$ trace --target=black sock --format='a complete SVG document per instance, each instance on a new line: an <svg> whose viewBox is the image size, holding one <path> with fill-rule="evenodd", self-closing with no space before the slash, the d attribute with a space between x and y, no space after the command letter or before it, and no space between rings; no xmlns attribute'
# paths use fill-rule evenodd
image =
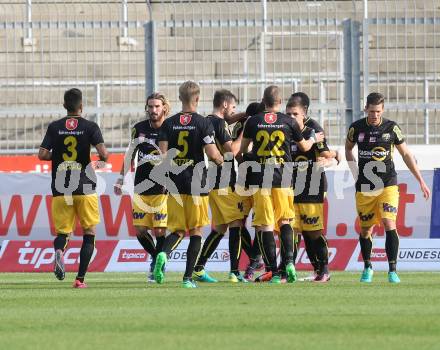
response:
<svg viewBox="0 0 440 350"><path fill-rule="evenodd" d="M363 236L359 236L359 241L361 249L362 256L364 263L364 268L372 268L371 260L372 244L372 237L366 238L361 237Z"/></svg>
<svg viewBox="0 0 440 350"><path fill-rule="evenodd" d="M285 274L286 266L286 250L282 240L280 238L280 262L278 266L278 270L280 274L281 275Z"/></svg>
<svg viewBox="0 0 440 350"><path fill-rule="evenodd" d="M184 276L184 280L187 279L191 279L195 264L199 254L201 247L201 236L195 236L195 235L190 237L190 241L187 249L187 253L186 268Z"/></svg>
<svg viewBox="0 0 440 350"><path fill-rule="evenodd" d="M254 257L252 244L252 240L249 232L245 226L244 226L240 228L241 236L241 242L242 248L245 252L249 259L249 260L253 260Z"/></svg>
<svg viewBox="0 0 440 350"><path fill-rule="evenodd" d="M385 248L388 260L389 266L389 271L391 272L396 271L396 267L399 247L399 237L397 232L395 228L394 230L392 230L386 231L386 235Z"/></svg>
<svg viewBox="0 0 440 350"><path fill-rule="evenodd" d="M80 252L80 257L79 268L78 273L76 279L82 282L84 282L85 275L87 271L90 261L94 251L95 240L95 236L93 235L85 234L83 237L83 241Z"/></svg>
<svg viewBox="0 0 440 350"><path fill-rule="evenodd" d="M322 235L321 235L314 241L315 249L319 264L319 273L323 273L328 274L328 247L326 238Z"/></svg>
<svg viewBox="0 0 440 350"><path fill-rule="evenodd" d="M153 239L150 234L146 231L142 231L144 232L137 232L136 236L138 241L147 253L154 259L157 253L155 244Z"/></svg>
<svg viewBox="0 0 440 350"><path fill-rule="evenodd" d="M258 243L264 259L268 262L266 264L272 273L274 277L279 275L277 266L276 253L276 247L275 240L273 235L273 231L260 231L258 237Z"/></svg>
<svg viewBox="0 0 440 350"><path fill-rule="evenodd" d="M282 244L284 248L285 255L285 259L284 262L286 266L290 263L293 263L294 247L294 235L293 230L290 224L285 224L280 227L280 237Z"/></svg>
<svg viewBox="0 0 440 350"><path fill-rule="evenodd" d="M201 253L198 259L194 269L196 272L203 270L206 263L217 247L224 235L214 230L213 229L204 242Z"/></svg>
<svg viewBox="0 0 440 350"><path fill-rule="evenodd" d="M294 238L294 246L293 259L293 263L296 264L296 260L298 255L300 243L301 241L301 236L303 235L296 234Z"/></svg>
<svg viewBox="0 0 440 350"><path fill-rule="evenodd" d="M319 264L317 260L315 249L315 246L312 240L309 235L305 231L303 234L306 252L308 256L309 260L313 267L315 272L319 270Z"/></svg>
<svg viewBox="0 0 440 350"><path fill-rule="evenodd" d="M239 271L239 263L241 252L241 244L240 227L230 227L229 230L229 242L230 262L231 272L233 272L237 274Z"/></svg>
<svg viewBox="0 0 440 350"><path fill-rule="evenodd" d="M55 252L57 250L61 250L64 252L68 242L68 234L58 233L53 243Z"/></svg>
<svg viewBox="0 0 440 350"><path fill-rule="evenodd" d="M162 251L165 240L165 236L158 236L160 237L156 237L156 253L158 253Z"/></svg>
<svg viewBox="0 0 440 350"><path fill-rule="evenodd" d="M168 235L163 243L162 251L166 253L167 257L169 256L174 249L176 249L184 237L184 235L181 236L177 233L175 232Z"/></svg>

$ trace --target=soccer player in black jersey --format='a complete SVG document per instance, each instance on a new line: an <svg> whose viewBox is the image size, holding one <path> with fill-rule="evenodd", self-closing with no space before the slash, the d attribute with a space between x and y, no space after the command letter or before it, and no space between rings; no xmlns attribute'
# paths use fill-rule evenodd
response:
<svg viewBox="0 0 440 350"><path fill-rule="evenodd" d="M287 164L292 162L290 150L291 141L297 142L299 148L304 151L309 150L316 141L322 141L324 135L317 133L314 139L304 140L296 123L291 117L279 112L281 105L280 89L276 86L270 86L264 90L263 100L265 111L249 118L244 127L240 151L242 155L248 152L248 147L252 141L252 159L256 166L250 174L249 185L258 188L253 195L253 207L254 213L253 224L256 228L256 238L266 264L272 272L271 283L281 283L276 260L276 248L273 234L274 230L280 233L280 242L286 252L286 265L287 279L290 283L296 281L296 273L293 263L293 231L290 223L294 219L293 202L293 191L291 185L291 176L282 176L285 171L289 174Z"/></svg>
<svg viewBox="0 0 440 350"><path fill-rule="evenodd" d="M116 195L121 195L125 176L130 170L134 164L135 157L137 157L137 166L135 171L134 188L134 194L132 203L133 211L133 223L136 230L136 236L139 242L152 258L150 269L150 273L147 278L149 282L155 282L154 277L152 273L157 253L162 251L162 246L165 239L165 235L167 226L167 201L166 188L151 181L150 177L150 173L156 163L161 160L158 144L159 129L170 112L170 105L166 97L160 93L154 93L147 97L145 109L147 118L135 124L132 129L130 146L126 154L124 164L121 170L120 176L115 185L114 190ZM156 237L156 245L152 236ZM152 235L147 231L151 231Z"/></svg>
<svg viewBox="0 0 440 350"><path fill-rule="evenodd" d="M98 125L81 117L83 109L81 91L75 88L64 92L64 107L67 111L67 116L49 124L48 128L39 150L38 159L43 160L50 160L52 164L52 181L51 186L53 195L51 211L57 236L54 241L55 256L54 267L55 276L60 280L65 279L65 270L63 253L68 243L69 236L74 228L75 218L77 216L84 232L82 247L81 246L79 269L73 285L74 288L87 288L87 284L83 281L94 250L95 236L95 225L99 223L100 219L98 204L98 198L95 190L96 186L96 176L90 158L91 145L96 148L102 162L107 161L108 155L100 129ZM101 168L102 164L98 162L97 166Z"/></svg>
<svg viewBox="0 0 440 350"><path fill-rule="evenodd" d="M241 231L241 239L242 247L250 261L243 276L248 281L252 281L255 271L260 269L264 266L256 238L253 242L250 234L246 227L247 218L252 207L252 195L245 195L248 188L248 183L245 178L244 187L242 190L238 190L240 193L244 216ZM241 119L235 123L232 133L232 140L235 141L232 145L234 154L238 153L243 135L243 131L245 120ZM246 119L263 111L264 111L264 105L260 102L252 102L247 106L245 114ZM247 160L248 158L248 154L244 154L242 159ZM239 149L235 149L236 146ZM236 186L237 189L240 186Z"/></svg>
<svg viewBox="0 0 440 350"><path fill-rule="evenodd" d="M179 98L182 103L182 111L166 119L161 128L159 139L159 147L170 169L168 174L170 182L166 188L169 192L168 201L168 230L172 233L166 237L163 247L162 252L157 255L154 271L155 278L158 283L163 283L164 278L163 267L167 261L167 257L178 245L183 238L186 231L189 231L190 239L187 251L186 269L183 279L183 287L188 288L197 287L192 278L193 271L201 246L202 227L209 224L208 209L208 195L206 187L207 177L207 170L204 160L204 151L208 158L218 165L223 164L223 158L215 144L214 130L211 121L196 113L200 95L200 88L195 82L187 81L179 87ZM167 152L178 150L176 154L167 155ZM184 166L184 171L173 172L173 168L181 170Z"/></svg>
<svg viewBox="0 0 440 350"><path fill-rule="evenodd" d="M236 176L232 147L233 142L227 124L225 120L234 114L236 106L237 99L233 93L227 90L219 90L215 92L213 100L213 113L206 118L212 123L214 129L216 146L225 159L224 166L217 167L217 171L214 179L209 179L213 184L213 188L209 193L209 200L214 228L205 240L203 247L195 267L193 278L202 282L218 282L206 272L204 268L207 261L217 247L229 226L229 245L230 261L231 267L228 281L233 282L247 282L239 272L239 264L241 249L241 239L240 230L242 225L243 213L241 198L234 190L235 186ZM235 149L239 148L239 141L233 141L238 145Z"/></svg>
<svg viewBox="0 0 440 350"><path fill-rule="evenodd" d="M292 143L291 149L294 168L293 175L295 219L294 225L295 233L303 235L306 243L306 247L309 257L315 268L316 274L314 281L319 282L326 282L330 280L330 276L328 270L328 251L327 240L323 234L324 224L324 200L327 189L327 181L323 167L333 164L330 160L335 156L338 157L338 152L329 150L326 140L315 144L309 151L305 152L299 150L296 144ZM306 122L312 119L307 117L308 101L307 95L300 93L295 93L289 99L286 106L286 114L291 115L297 122L304 138L309 140L313 133L323 131L317 122L314 128L305 125ZM282 257L284 253L282 250Z"/></svg>
<svg viewBox="0 0 440 350"><path fill-rule="evenodd" d="M430 190L423 179L412 154L406 144L400 127L393 121L383 118L384 106L384 96L379 93L372 93L367 96L365 109L366 117L356 121L350 125L345 146L346 157L356 182L356 205L361 227L361 233L359 238L362 256L364 261L364 269L360 281L368 283L373 280L373 271L370 258L372 249L372 232L375 225L383 223L386 233L385 248L389 265L388 279L390 283L399 283L400 280L396 272L396 268L399 245L399 239L396 227L396 221L399 199L399 194L397 184L397 177L393 160L393 151L395 146L398 150L407 166L419 183L424 196L427 200L430 195ZM352 150L357 143L358 149L358 165L355 159Z"/></svg>

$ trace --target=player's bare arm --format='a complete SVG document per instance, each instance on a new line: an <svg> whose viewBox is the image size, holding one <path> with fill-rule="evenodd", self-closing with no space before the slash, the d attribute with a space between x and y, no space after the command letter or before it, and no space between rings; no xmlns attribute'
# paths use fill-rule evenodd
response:
<svg viewBox="0 0 440 350"><path fill-rule="evenodd" d="M351 140L346 139L345 148L345 156L354 179L357 180L358 176L358 169L356 160L353 154L353 149L355 145L355 143L350 141Z"/></svg>
<svg viewBox="0 0 440 350"><path fill-rule="evenodd" d="M50 161L52 158L52 152L44 148L40 147L39 150L38 156L39 160L45 160Z"/></svg>
<svg viewBox="0 0 440 350"><path fill-rule="evenodd" d="M241 120L243 120L247 118L247 116L245 112L239 112L241 113L236 113L231 116L230 116L227 118L225 118L226 121L229 125Z"/></svg>
<svg viewBox="0 0 440 350"><path fill-rule="evenodd" d="M425 199L428 199L430 196L430 190L422 177L419 169L415 161L414 157L412 153L405 142L395 146L401 155L406 165L411 172L417 180L419 182L421 190Z"/></svg>
<svg viewBox="0 0 440 350"><path fill-rule="evenodd" d="M222 165L224 161L223 157L219 151L215 144L207 144L209 145L205 145L204 148L205 152L209 159L210 160L214 162L214 163L218 165Z"/></svg>
<svg viewBox="0 0 440 350"><path fill-rule="evenodd" d="M300 150L304 152L306 152L310 150L316 142L317 143L322 142L324 139L324 134L321 132L317 133L316 133L314 138L311 138L307 140L303 139L303 140L297 143Z"/></svg>
<svg viewBox="0 0 440 350"><path fill-rule="evenodd" d="M168 150L168 141L159 141L159 147L162 157L165 158Z"/></svg>

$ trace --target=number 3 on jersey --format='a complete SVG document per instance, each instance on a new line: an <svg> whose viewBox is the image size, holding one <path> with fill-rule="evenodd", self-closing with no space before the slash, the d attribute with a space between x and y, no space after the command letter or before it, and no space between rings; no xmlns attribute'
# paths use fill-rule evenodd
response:
<svg viewBox="0 0 440 350"><path fill-rule="evenodd" d="M280 149L283 144L285 139L285 135L281 130L277 130L273 132L269 135L268 131L264 130L259 130L256 135L256 140L261 143L257 151L257 155L261 157L277 156L279 157L285 154L284 150ZM270 142L275 142L271 150L266 148Z"/></svg>
<svg viewBox="0 0 440 350"><path fill-rule="evenodd" d="M73 136L69 136L64 139L64 145L68 146L67 149L68 152L70 152L70 156L68 153L63 153L63 160L66 161L75 161L77 158L77 152L76 148L77 144L77 139Z"/></svg>
<svg viewBox="0 0 440 350"><path fill-rule="evenodd" d="M188 148L188 143L187 138L189 135L189 131L185 130L187 131L181 131L179 132L178 141L178 145L183 147L183 149L176 155L180 158L184 158L187 155L189 147Z"/></svg>

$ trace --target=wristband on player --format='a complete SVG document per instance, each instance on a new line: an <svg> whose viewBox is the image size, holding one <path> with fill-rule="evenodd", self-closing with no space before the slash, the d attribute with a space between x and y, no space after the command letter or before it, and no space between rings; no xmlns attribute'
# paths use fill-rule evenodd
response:
<svg viewBox="0 0 440 350"><path fill-rule="evenodd" d="M314 143L317 143L317 136L314 130L312 130L310 136L310 138L314 140Z"/></svg>

